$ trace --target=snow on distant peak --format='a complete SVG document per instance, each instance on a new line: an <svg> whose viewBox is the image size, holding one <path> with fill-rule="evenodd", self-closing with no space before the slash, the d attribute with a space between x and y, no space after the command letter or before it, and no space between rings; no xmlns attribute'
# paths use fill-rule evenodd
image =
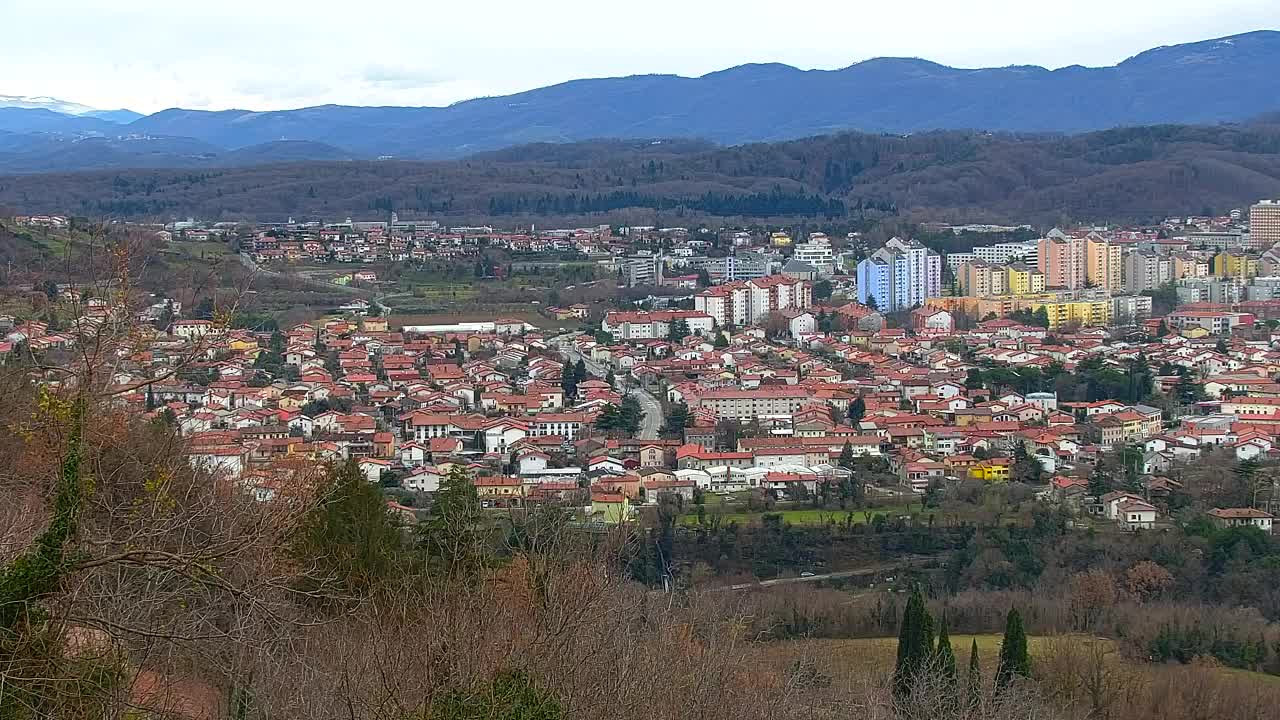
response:
<svg viewBox="0 0 1280 720"><path fill-rule="evenodd" d="M55 112L73 115L81 115L96 111L96 108L44 96L18 96L0 95L0 107L12 107L34 109L45 109Z"/></svg>

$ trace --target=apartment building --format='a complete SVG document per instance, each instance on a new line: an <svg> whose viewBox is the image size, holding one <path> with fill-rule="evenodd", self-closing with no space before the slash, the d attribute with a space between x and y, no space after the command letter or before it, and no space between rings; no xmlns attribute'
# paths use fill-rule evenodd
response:
<svg viewBox="0 0 1280 720"><path fill-rule="evenodd" d="M710 390L702 394L697 401L698 407L711 410L718 419L733 419L747 421L761 417L772 416L790 416L800 410L810 399L810 390L803 388L765 388L749 389L727 388Z"/></svg>
<svg viewBox="0 0 1280 720"><path fill-rule="evenodd" d="M804 309L812 305L812 286L809 282L780 275L772 275L767 277L713 287L694 297L695 311L709 315L717 326L743 326L757 323L770 313L790 308Z"/></svg>
<svg viewBox="0 0 1280 720"><path fill-rule="evenodd" d="M1111 293L1121 292L1123 271L1122 262L1122 248L1118 245L1114 245L1101 238L1090 236L1086 241L1086 282L1093 287L1102 288Z"/></svg>
<svg viewBox="0 0 1280 720"><path fill-rule="evenodd" d="M1045 293L1047 285L1045 275L1035 266L1019 262L1008 264L1004 269L1006 293L1013 295L1023 295Z"/></svg>
<svg viewBox="0 0 1280 720"><path fill-rule="evenodd" d="M1240 302L1243 296L1242 284L1233 279L1223 279L1208 277L1200 278L1186 278L1178 280L1176 286L1177 296L1180 304L1208 302L1212 303L1233 304ZM1249 299L1269 299L1269 298L1251 298Z"/></svg>
<svg viewBox="0 0 1280 720"><path fill-rule="evenodd" d="M792 259L805 263L815 268L819 275L831 275L834 271L834 257L830 241L826 236L820 233L814 233L807 242L796 244Z"/></svg>
<svg viewBox="0 0 1280 720"><path fill-rule="evenodd" d="M628 257L621 260L618 265L622 280L629 286L640 286L661 285L664 272L664 259L659 255L643 256Z"/></svg>
<svg viewBox="0 0 1280 720"><path fill-rule="evenodd" d="M1138 324L1152 317L1152 298L1148 296L1136 295L1118 295L1110 298L1111 306L1111 320L1114 325L1131 325Z"/></svg>
<svg viewBox="0 0 1280 720"><path fill-rule="evenodd" d="M692 333L705 336L710 334L714 325L713 317L705 312L678 310L644 312L609 312L602 322L602 329L620 340L628 341L666 338L670 332L671 325L683 320Z"/></svg>
<svg viewBox="0 0 1280 720"><path fill-rule="evenodd" d="M1212 264L1212 274L1217 277L1224 278L1232 278L1242 282L1258 275L1260 270L1260 260L1258 256L1236 251L1223 251L1214 256Z"/></svg>
<svg viewBox="0 0 1280 720"><path fill-rule="evenodd" d="M975 261L961 265L957 272L956 276L959 286L960 294L971 297L988 297L1006 294L1006 276L1003 268L980 261Z"/></svg>
<svg viewBox="0 0 1280 720"><path fill-rule="evenodd" d="M1079 289L1087 283L1086 263L1088 251L1089 237L1071 237L1055 229L1038 241L1038 269L1045 275L1047 288Z"/></svg>
<svg viewBox="0 0 1280 720"><path fill-rule="evenodd" d="M972 297L992 297L1004 295L1025 295L1044 293L1046 287L1045 276L1036 268L1023 263L1014 263L1004 266L997 266L980 261L961 265L957 277L961 294Z"/></svg>
<svg viewBox="0 0 1280 720"><path fill-rule="evenodd" d="M1082 327L1105 327L1111 323L1112 304L1110 300L1086 300L1082 301L1062 301L1038 303L1034 304L1033 310L1044 309L1048 318L1050 330L1056 330L1068 325L1078 325Z"/></svg>
<svg viewBox="0 0 1280 720"><path fill-rule="evenodd" d="M927 298L941 296L941 256L916 241L893 238L884 247L877 250L858 264L858 299L862 304L873 305L882 312L894 312L922 305Z"/></svg>
<svg viewBox="0 0 1280 720"><path fill-rule="evenodd" d="M1147 249L1131 252L1124 258L1124 290L1129 293L1136 294L1157 288L1173 279L1174 263L1170 256L1158 254Z"/></svg>
<svg viewBox="0 0 1280 720"><path fill-rule="evenodd" d="M1280 243L1280 200L1264 200L1250 207L1250 243L1251 247L1266 249Z"/></svg>
<svg viewBox="0 0 1280 720"><path fill-rule="evenodd" d="M1026 242L1008 243L1000 243L993 245L975 247L972 252L974 258L991 264L1002 265L1017 261L1033 265L1037 264L1038 254L1038 244L1035 240Z"/></svg>

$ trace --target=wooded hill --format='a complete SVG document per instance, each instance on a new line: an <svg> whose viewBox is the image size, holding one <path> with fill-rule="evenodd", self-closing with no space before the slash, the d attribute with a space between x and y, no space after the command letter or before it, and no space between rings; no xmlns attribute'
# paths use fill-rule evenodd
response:
<svg viewBox="0 0 1280 720"><path fill-rule="evenodd" d="M1280 121L1270 118L1246 125L1136 127L1068 136L1023 135L946 131L903 136L848 133L784 142L718 148L696 141L608 141L524 146L447 162L317 162L207 171L141 170L0 177L0 204L19 212L62 212L92 217L242 219L380 217L394 210L404 217L438 217L449 222L489 219L504 227L534 221L590 222L659 220L685 224L722 218L777 219L823 218L856 220L883 218L1041 222L1148 220L1168 215L1223 210L1280 195Z"/></svg>

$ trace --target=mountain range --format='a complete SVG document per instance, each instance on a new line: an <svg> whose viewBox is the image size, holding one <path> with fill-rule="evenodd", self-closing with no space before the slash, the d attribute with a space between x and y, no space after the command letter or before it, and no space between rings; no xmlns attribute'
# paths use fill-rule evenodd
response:
<svg viewBox="0 0 1280 720"><path fill-rule="evenodd" d="M277 161L282 152L295 160L374 159L446 160L528 143L567 143L599 138L691 137L724 145L785 140L848 130L899 134L941 129L1065 133L1160 123L1204 124L1241 122L1280 107L1280 31L1258 31L1224 38L1151 49L1107 68L1073 66L1052 70L1034 66L963 69L912 58L876 58L836 70L803 70L780 64L745 65L695 78L659 75L577 80L508 96L476 99L444 107L379 107L323 106L271 112L170 109L143 117L129 111L101 111L48 98L0 98L0 164L0 172L19 173L124 167L213 167Z"/></svg>

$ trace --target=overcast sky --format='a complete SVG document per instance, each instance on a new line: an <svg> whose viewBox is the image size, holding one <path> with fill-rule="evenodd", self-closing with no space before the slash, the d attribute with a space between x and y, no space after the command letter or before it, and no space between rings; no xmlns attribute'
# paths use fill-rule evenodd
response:
<svg viewBox="0 0 1280 720"><path fill-rule="evenodd" d="M269 110L332 103L364 105L439 105L479 96L505 94L577 78L649 73L701 74L748 62L782 62L804 68L838 68L876 56L917 56L957 66L1113 64L1144 49L1261 29L1280 29L1280 0L1074 0L1050 3L1027 0L865 2L861 0L646 0L637 3L602 0L483 1L377 0L0 0L0 17L7 29L0 47L0 95L48 95L101 108L128 108L147 113L170 107Z"/></svg>

